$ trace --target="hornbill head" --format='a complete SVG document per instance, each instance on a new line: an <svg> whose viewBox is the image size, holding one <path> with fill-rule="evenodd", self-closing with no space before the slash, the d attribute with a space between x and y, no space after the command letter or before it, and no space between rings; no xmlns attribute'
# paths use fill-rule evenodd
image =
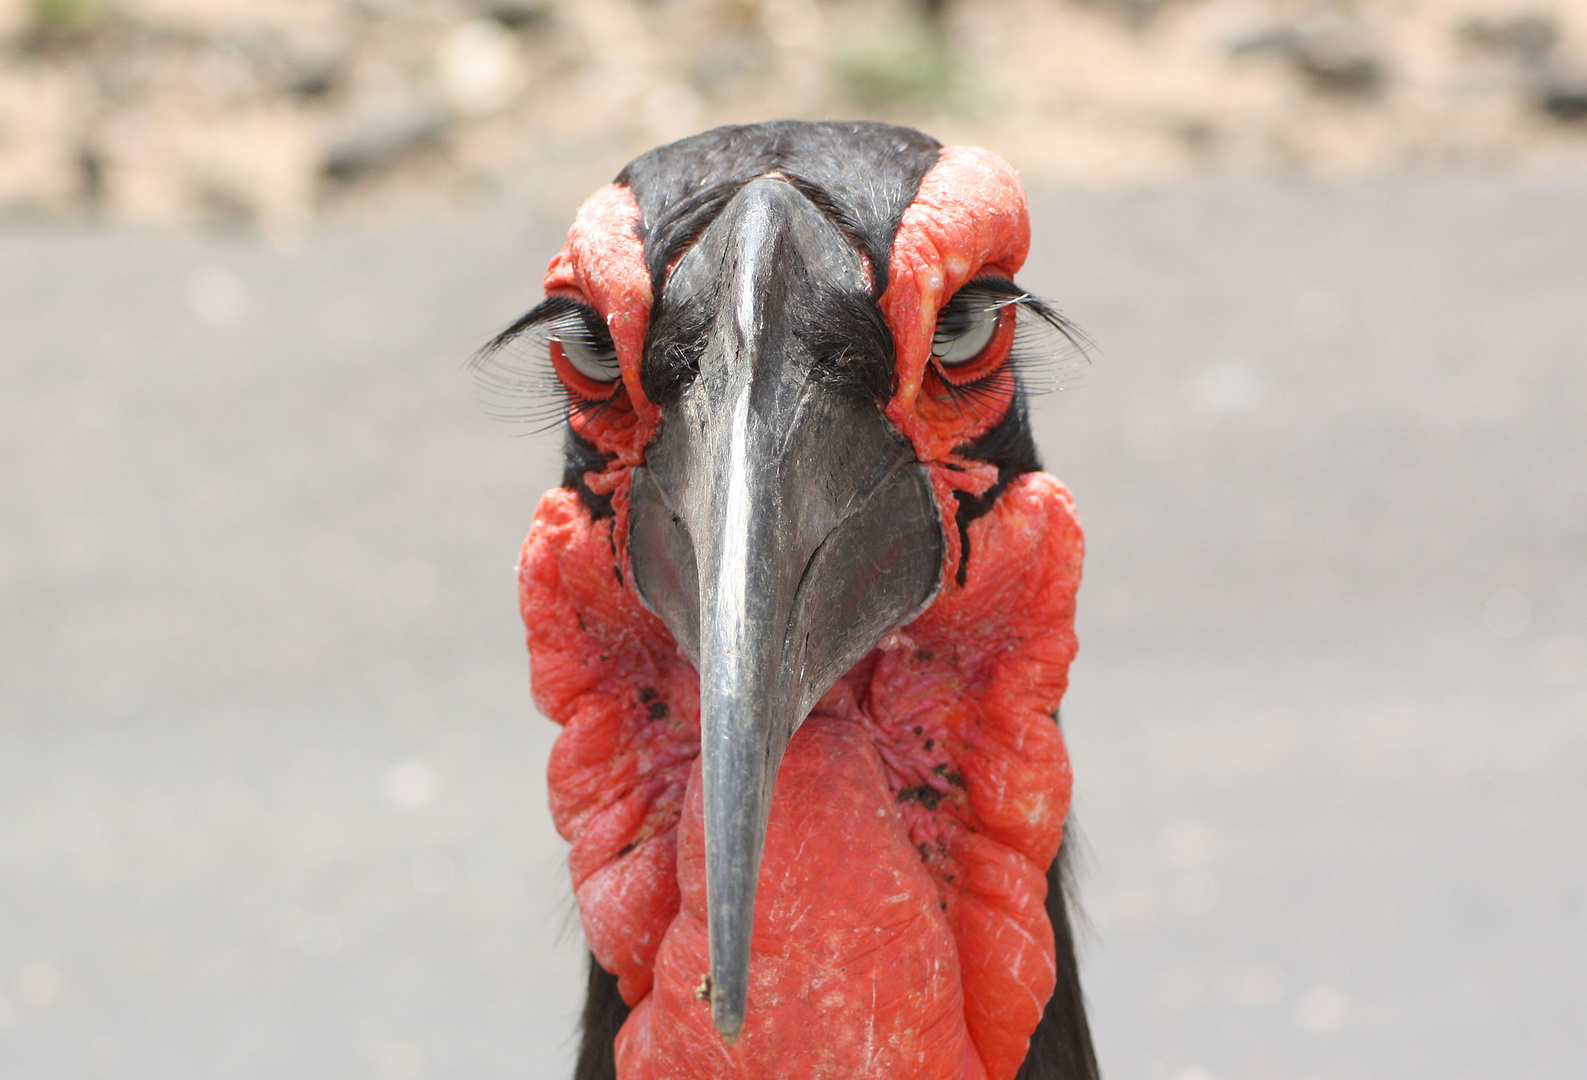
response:
<svg viewBox="0 0 1587 1080"><path fill-rule="evenodd" d="M972 564L971 525L1015 478L1037 468L1014 368L1061 353L1073 339L1065 322L1012 283L1029 244L1023 191L1011 169L986 150L941 145L914 131L881 125L781 122L711 131L642 155L585 204L546 279L547 299L488 346L487 359L526 345L544 350L568 405L568 484L592 521L608 521L606 574L660 622L698 674L698 726L710 972L699 988L723 1041L734 1042L745 1026L757 888L779 766L797 729L835 684L941 596L964 587ZM535 622L556 616L526 591L538 697L556 696L540 666ZM588 604L576 616L581 627L601 616Z"/></svg>

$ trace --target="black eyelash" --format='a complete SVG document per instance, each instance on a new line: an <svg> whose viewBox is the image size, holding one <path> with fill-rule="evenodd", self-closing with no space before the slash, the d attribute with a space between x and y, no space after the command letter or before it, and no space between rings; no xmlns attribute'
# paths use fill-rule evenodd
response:
<svg viewBox="0 0 1587 1080"><path fill-rule="evenodd" d="M485 410L492 418L533 425L525 434L537 434L562 425L573 415L597 415L618 395L621 383L615 384L611 396L590 400L571 392L556 375L548 350L553 336L577 333L587 335L590 343L603 349L612 348L610 334L598 313L583 303L564 297L551 297L541 302L493 338L469 359L468 365L484 395Z"/></svg>
<svg viewBox="0 0 1587 1080"><path fill-rule="evenodd" d="M965 285L939 310L939 316L960 314L981 303L1015 307L1016 323L1014 338L1007 361L984 376L968 383L956 384L944 376L941 380L947 394L962 406L996 403L1017 388L1029 396L1039 396L1071 387L1090 362L1090 351L1095 344L1076 326L1046 302L1029 293L1007 278L990 277L973 280Z"/></svg>

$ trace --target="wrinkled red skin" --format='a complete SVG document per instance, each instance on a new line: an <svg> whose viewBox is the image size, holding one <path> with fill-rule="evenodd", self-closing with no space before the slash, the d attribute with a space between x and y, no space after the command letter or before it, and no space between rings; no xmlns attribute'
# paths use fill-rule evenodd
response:
<svg viewBox="0 0 1587 1080"><path fill-rule="evenodd" d="M547 293L577 296L607 315L625 375L613 403L574 422L614 461L585 483L612 498L616 516L595 522L575 492L560 488L544 495L521 557L520 586L537 704L563 727L549 769L552 815L569 842L572 879L589 945L633 1010L616 1043L621 1080L1012 1079L1055 982L1054 940L1045 911L1045 870L1057 854L1070 797L1070 766L1053 714L1066 688L1083 541L1067 491L1046 473L1020 476L969 530L973 557L962 587L952 490L986 491L996 470L952 452L999 421L1007 402L970 406L945 394L928 359L936 309L975 275L1012 275L1026 255L1029 228L1018 178L986 150L946 148L899 226L882 305L898 345L898 392L886 411L929 469L949 540L942 591L922 615L887 638L824 697L790 743L775 789L757 901L746 1030L733 1046L723 1044L697 991L708 968L697 676L660 621L642 607L626 569L627 483L660 419L641 393L637 372L650 295L626 190L608 186L587 202L547 278Z"/></svg>

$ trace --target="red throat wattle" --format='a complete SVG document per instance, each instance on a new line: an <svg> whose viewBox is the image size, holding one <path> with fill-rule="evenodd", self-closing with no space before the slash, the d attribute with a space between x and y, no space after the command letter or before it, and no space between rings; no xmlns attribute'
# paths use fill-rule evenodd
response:
<svg viewBox="0 0 1587 1080"><path fill-rule="evenodd" d="M605 314L624 374L610 407L574 418L582 435L610 457L605 469L584 476L588 489L611 499L615 514L597 520L572 488L544 495L520 560L520 591L538 707L564 728L550 760L551 811L571 846L570 869L587 940L632 1009L615 1047L621 1080L828 1078L832 1080L1013 1080L1055 982L1054 936L1043 903L1070 801L1070 767L1055 717L1076 647L1072 624L1084 542L1066 489L1046 473L1018 475L965 531L973 553L962 578L955 491L980 497L998 480L996 467L957 452L999 422L1009 400L947 405L929 357L937 309L970 279L1014 274L1028 249L1028 223L1018 179L998 157L974 148L948 147L923 181L896 234L881 306L897 346L898 389L886 413L928 468L948 547L940 592L923 614L888 636L825 695L790 743L775 786L755 910L748 1021L736 1044L722 1042L701 989L708 966L700 786L698 677L664 625L642 605L626 564L628 485L659 420L640 388L639 365L650 300L650 278L632 228L637 209L623 187L607 186L587 203L546 279L547 293L575 297Z"/></svg>

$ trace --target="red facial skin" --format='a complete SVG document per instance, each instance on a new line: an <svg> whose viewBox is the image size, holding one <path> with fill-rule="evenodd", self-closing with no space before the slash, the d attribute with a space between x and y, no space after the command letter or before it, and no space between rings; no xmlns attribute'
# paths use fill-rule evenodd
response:
<svg viewBox="0 0 1587 1080"><path fill-rule="evenodd" d="M901 221L881 305L897 343L898 391L886 411L929 469L949 542L942 588L928 610L880 644L827 694L791 741L775 789L757 900L747 1024L737 1044L724 1046L697 991L707 964L697 676L660 621L642 607L625 564L629 479L660 419L640 388L639 363L651 295L633 224L639 211L626 190L609 185L586 203L546 279L547 294L577 297L607 316L624 375L608 407L573 419L583 435L614 459L585 483L613 499L614 517L595 522L575 491L557 488L542 498L519 565L536 703L563 728L549 765L552 814L571 847L570 868L588 943L633 1010L616 1043L621 1080L790 1078L1012 1080L1055 982L1054 941L1045 910L1045 870L1056 856L1070 799L1070 765L1053 716L1066 686L1083 541L1067 491L1046 473L1022 475L968 528L973 554L963 586L954 581L960 557L953 490L981 494L996 481L996 468L953 452L996 424L1008 407L1007 392L954 399L942 383L983 377L1007 360L1009 328L971 365L945 373L929 356L937 309L972 278L1013 275L1028 250L1028 221L1019 181L1000 159L978 148L947 147Z"/></svg>

